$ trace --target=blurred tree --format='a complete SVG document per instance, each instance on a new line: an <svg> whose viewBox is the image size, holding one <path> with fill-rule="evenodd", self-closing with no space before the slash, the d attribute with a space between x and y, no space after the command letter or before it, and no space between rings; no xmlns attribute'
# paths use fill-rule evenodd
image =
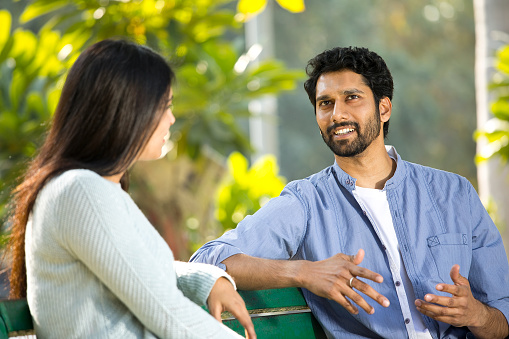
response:
<svg viewBox="0 0 509 339"><path fill-rule="evenodd" d="M210 159L206 154L217 153L223 157L236 149L248 154L252 150L238 119L249 116L247 108L248 99L294 88L295 80L302 77L302 71L290 71L280 62L272 60L240 72L234 70L244 48L239 32L243 25L235 19L235 12L231 9L233 0L185 0L175 1L153 0L137 1L79 0L71 1L49 0L36 0L27 5L20 17L20 24L25 25L38 20L42 25L37 34L29 33L22 35L14 33L12 39L14 46L39 46L40 51L38 61L47 67L54 64L53 60L67 61L51 73L33 65L33 80L39 87L33 89L23 85L23 75L31 76L23 62L7 57L3 59L1 84L2 112L2 124L9 132L1 135L10 141L0 144L0 151L10 162L3 163L0 179L3 194L0 203L3 207L17 175L40 141L42 132L54 108L58 95L59 81L72 60L83 48L98 40L113 37L125 37L148 45L166 56L176 69L177 83L174 89L177 123L172 128L172 141L175 146L169 157L175 162L170 172L158 173L145 169L139 171L144 175L133 175L134 197L171 245L178 247L175 251L177 259L189 256L186 236L179 231L193 215L198 202L210 211L214 189L219 181L217 176L211 176L212 185L199 201L178 200L194 187L197 178L207 172ZM154 176L165 182L173 180L185 171L181 185L168 193L167 201L156 202L152 197L158 189L158 183L148 182ZM2 28L0 41L10 41L10 27L1 19ZM14 93L12 89L17 89L19 105L15 106L2 104ZM51 40L42 40L45 35L57 36ZM164 210L163 206L172 206L171 210ZM5 72L17 76L3 76ZM22 113L25 106L29 113ZM204 147L213 151L203 152ZM22 140L30 147L24 147Z"/></svg>
<svg viewBox="0 0 509 339"><path fill-rule="evenodd" d="M477 160L483 160L478 163L479 193L483 202L490 204L491 212L496 206L500 228L508 256L509 254L509 166L507 166L506 155L507 149L504 144L504 130L508 128L503 125L506 120L504 111L507 99L507 51L504 47L509 43L509 22L506 15L509 10L509 2L502 0L474 0L476 25L476 88L477 110L477 127L481 132L477 134ZM494 58L498 49L498 58Z"/></svg>

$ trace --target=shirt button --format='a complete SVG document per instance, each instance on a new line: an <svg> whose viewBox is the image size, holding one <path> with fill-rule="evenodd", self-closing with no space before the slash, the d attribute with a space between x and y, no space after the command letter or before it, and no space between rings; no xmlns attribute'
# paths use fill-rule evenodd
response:
<svg viewBox="0 0 509 339"><path fill-rule="evenodd" d="M400 281L396 281L395 284L398 288L401 284L401 282Z"/></svg>
<svg viewBox="0 0 509 339"><path fill-rule="evenodd" d="M386 250L386 246L384 245L382 245L382 249L385 251Z"/></svg>
<svg viewBox="0 0 509 339"><path fill-rule="evenodd" d="M366 211L363 210L363 214L366 215L367 214Z"/></svg>
<svg viewBox="0 0 509 339"><path fill-rule="evenodd" d="M408 318L405 319L405 324L409 324L410 323L410 319Z"/></svg>

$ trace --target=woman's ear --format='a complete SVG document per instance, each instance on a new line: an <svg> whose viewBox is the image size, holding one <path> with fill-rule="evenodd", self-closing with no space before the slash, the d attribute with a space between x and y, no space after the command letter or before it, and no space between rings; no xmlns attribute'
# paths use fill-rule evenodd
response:
<svg viewBox="0 0 509 339"><path fill-rule="evenodd" d="M381 122L386 122L390 119L392 110L392 104L391 100L387 97L384 97L380 100L379 105L379 110Z"/></svg>

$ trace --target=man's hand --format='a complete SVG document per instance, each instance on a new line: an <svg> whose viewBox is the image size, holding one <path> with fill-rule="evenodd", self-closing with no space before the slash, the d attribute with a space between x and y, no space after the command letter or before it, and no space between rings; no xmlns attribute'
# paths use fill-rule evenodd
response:
<svg viewBox="0 0 509 339"><path fill-rule="evenodd" d="M376 291L369 285L357 278L360 277L379 283L383 282L383 277L379 274L358 266L362 261L364 257L364 250L360 249L356 255L351 256L340 253L322 261L312 262L306 262L302 267L300 274L302 281L302 286L315 294L335 301L341 305L352 314L358 314L358 309L353 303L358 305L369 314L374 314L374 308L366 302L364 298L355 291L354 288L377 302L384 307L388 307L390 303L388 299Z"/></svg>
<svg viewBox="0 0 509 339"><path fill-rule="evenodd" d="M220 322L221 322L221 313L224 311L228 311L233 314L244 328L245 328L246 338L251 339L256 339L256 336L253 324L241 296L237 293L228 279L221 277L215 283L209 295L207 302L210 314Z"/></svg>
<svg viewBox="0 0 509 339"><path fill-rule="evenodd" d="M450 272L450 276L455 285L443 284L436 284L436 290L452 294L452 297L439 296L432 294L426 294L423 300L417 299L415 303L417 310L423 314L438 321L450 324L457 327L467 326L477 338L505 338L509 333L509 328L506 320L502 313L498 310L485 305L473 297L470 286L469 281L459 273L459 265L454 265Z"/></svg>

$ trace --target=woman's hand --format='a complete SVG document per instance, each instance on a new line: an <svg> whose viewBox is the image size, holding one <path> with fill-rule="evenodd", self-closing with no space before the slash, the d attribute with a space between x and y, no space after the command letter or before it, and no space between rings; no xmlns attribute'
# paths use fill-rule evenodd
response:
<svg viewBox="0 0 509 339"><path fill-rule="evenodd" d="M256 339L256 335L254 330L254 326L249 315L242 298L235 290L233 286L228 279L221 277L215 283L209 295L207 302L210 313L216 319L221 322L221 314L223 311L227 311L233 314L244 328L245 328L246 338L252 339Z"/></svg>

